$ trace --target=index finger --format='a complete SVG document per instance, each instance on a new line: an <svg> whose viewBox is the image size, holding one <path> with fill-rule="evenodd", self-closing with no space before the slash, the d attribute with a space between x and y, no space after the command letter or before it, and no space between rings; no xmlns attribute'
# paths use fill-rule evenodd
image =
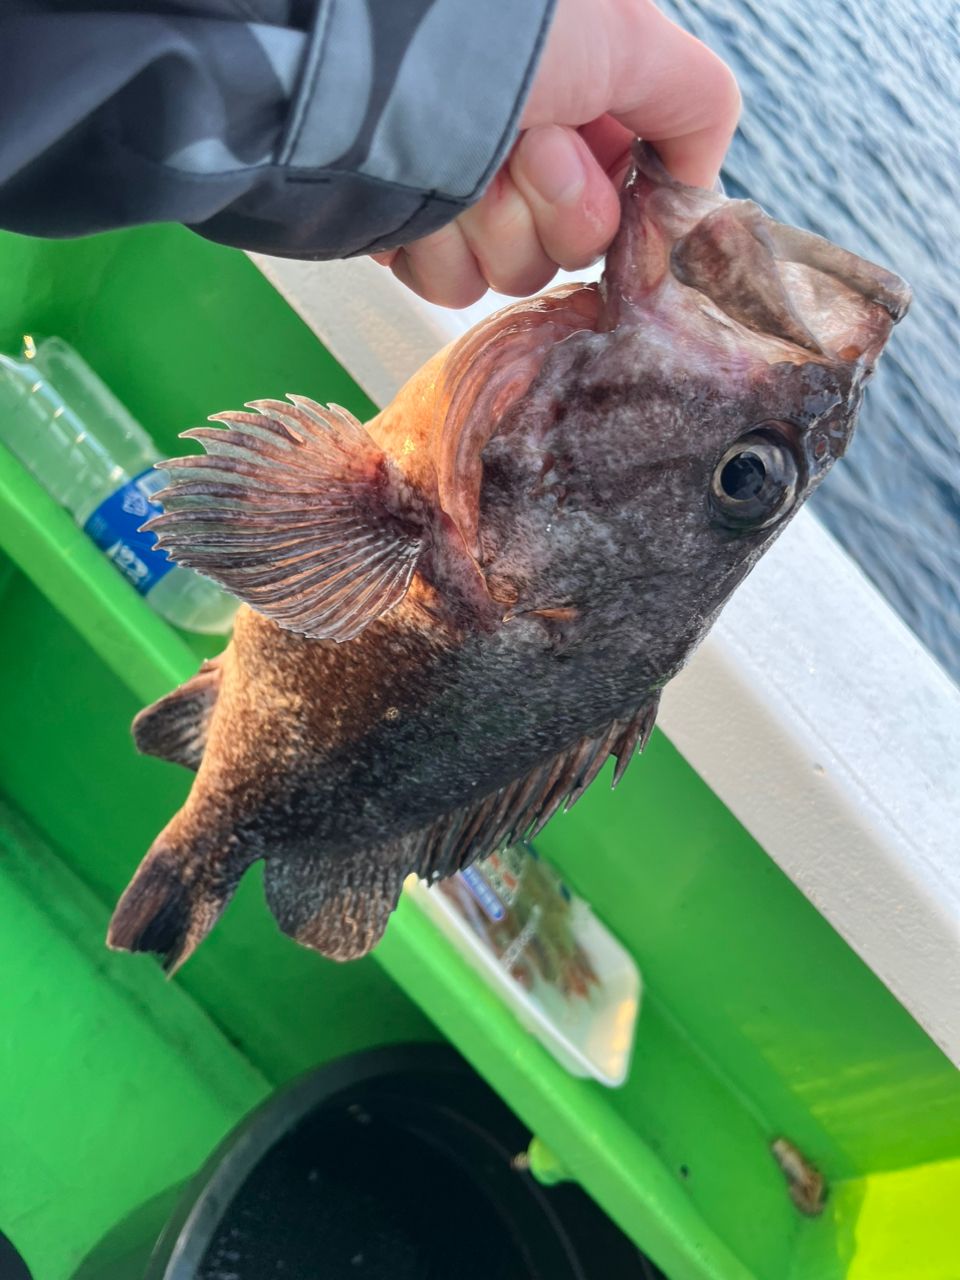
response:
<svg viewBox="0 0 960 1280"><path fill-rule="evenodd" d="M621 50L614 72L609 113L636 136L654 143L669 172L680 181L704 187L713 187L740 116L741 100L735 77L729 67L701 42L672 22L655 7L643 4L637 7L647 12L640 37Z"/></svg>

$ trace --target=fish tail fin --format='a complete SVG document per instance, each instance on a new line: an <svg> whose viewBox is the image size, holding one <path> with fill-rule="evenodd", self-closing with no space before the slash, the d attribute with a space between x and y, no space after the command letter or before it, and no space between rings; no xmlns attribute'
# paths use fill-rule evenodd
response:
<svg viewBox="0 0 960 1280"><path fill-rule="evenodd" d="M234 892L247 862L240 865L204 851L203 843L177 838L175 819L155 841L117 905L109 926L106 944L113 949L158 954L166 972L172 974L187 960L218 920Z"/></svg>

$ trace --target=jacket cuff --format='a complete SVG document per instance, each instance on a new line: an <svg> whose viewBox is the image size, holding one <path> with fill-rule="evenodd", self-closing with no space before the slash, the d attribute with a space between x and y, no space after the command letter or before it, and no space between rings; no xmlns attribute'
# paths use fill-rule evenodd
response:
<svg viewBox="0 0 960 1280"><path fill-rule="evenodd" d="M400 185L463 206L477 200L505 157L516 136L519 119L553 11L553 0L379 0L390 8L390 21L378 21L374 40L367 6L348 0L327 0L320 9L278 161L292 171L323 169L354 172L377 182Z"/></svg>

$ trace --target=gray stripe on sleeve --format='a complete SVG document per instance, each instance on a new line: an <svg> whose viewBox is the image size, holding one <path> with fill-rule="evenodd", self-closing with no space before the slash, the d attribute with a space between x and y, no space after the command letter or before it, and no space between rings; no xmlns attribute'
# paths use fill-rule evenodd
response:
<svg viewBox="0 0 960 1280"><path fill-rule="evenodd" d="M164 157L165 163L182 172L201 174L225 173L242 168L268 164L272 161L277 141L277 129L271 118L270 102L279 104L293 96L307 44L307 35L299 30L248 23L241 29L235 24L228 30L232 37L245 34L259 48L277 81L269 98L265 95L263 87L243 81L234 88L232 110L235 114L233 133L240 132L239 146L226 136L226 127L213 129L214 119L208 115L211 135L193 139ZM215 62L211 58L206 65L215 71Z"/></svg>
<svg viewBox="0 0 960 1280"><path fill-rule="evenodd" d="M307 43L307 37L303 31L292 28L253 23L248 23L247 30L263 51L286 97L292 100L296 88Z"/></svg>
<svg viewBox="0 0 960 1280"><path fill-rule="evenodd" d="M359 171L383 180L440 192L455 199L472 199L491 176L511 145L530 77L553 8L549 0L436 0L421 22L403 54L396 80L373 134L369 151Z"/></svg>
<svg viewBox="0 0 960 1280"><path fill-rule="evenodd" d="M373 38L367 6L362 0L321 0L297 102L297 114L289 125L280 161L294 168L320 168L327 165L350 148L362 126L372 88Z"/></svg>

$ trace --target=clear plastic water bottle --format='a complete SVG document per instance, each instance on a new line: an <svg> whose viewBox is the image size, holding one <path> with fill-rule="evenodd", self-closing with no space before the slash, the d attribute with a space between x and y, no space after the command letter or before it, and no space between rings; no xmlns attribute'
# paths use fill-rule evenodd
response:
<svg viewBox="0 0 960 1280"><path fill-rule="evenodd" d="M210 634L228 632L238 601L193 571L175 565L154 546L154 534L137 532L144 522L162 510L153 497L167 482L167 473L153 466L160 456L149 435L75 351L64 341L53 336L36 342L28 336L20 359L0 355L0 441L26 466L161 616L180 628Z"/></svg>

